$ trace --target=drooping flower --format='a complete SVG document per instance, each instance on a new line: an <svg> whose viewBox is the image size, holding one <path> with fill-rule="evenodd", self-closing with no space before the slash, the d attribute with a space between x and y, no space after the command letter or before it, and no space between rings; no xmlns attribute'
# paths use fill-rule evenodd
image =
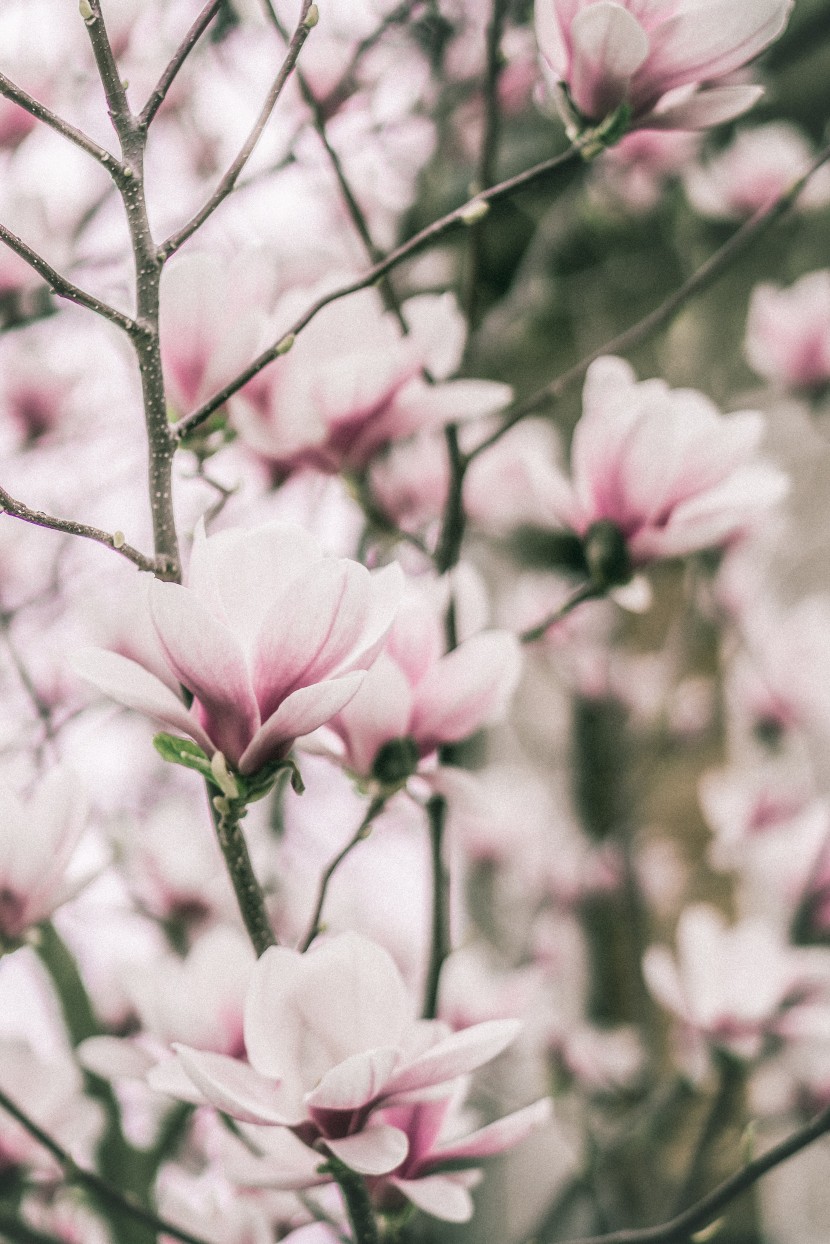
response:
<svg viewBox="0 0 830 1244"><path fill-rule="evenodd" d="M684 556L702 549L721 546L742 531L785 494L788 480L776 467L759 460L757 450L765 427L761 414L747 410L723 416L705 395L689 389L671 389L660 379L637 382L632 368L621 359L606 356L593 363L586 376L582 415L574 434L571 457L571 481L550 477L548 502L551 513L589 543L594 532L604 537L615 530L624 540L624 555L634 567L656 559Z"/></svg>
<svg viewBox="0 0 830 1244"><path fill-rule="evenodd" d="M750 61L782 32L794 0L746 0L738 5L731 0L536 0L536 30L541 52L555 80L566 112L579 127L601 123L622 107L630 111L630 123L638 127L698 129L730 119L749 109L762 92L758 86L720 82Z"/></svg>
<svg viewBox="0 0 830 1244"><path fill-rule="evenodd" d="M521 1027L516 1020L488 1021L454 1034L440 1021L416 1020L404 981L387 951L358 934L346 933L317 944L306 955L284 947L272 947L261 956L254 968L245 1007L244 1034L249 1063L179 1045L176 1050L180 1066L208 1103L244 1122L289 1129L303 1144L319 1152L329 1152L355 1171L380 1176L401 1166L410 1147L403 1129L376 1117L381 1108L433 1098L436 1085L450 1085L503 1051Z"/></svg>
<svg viewBox="0 0 830 1244"><path fill-rule="evenodd" d="M276 523L249 530L230 529L209 537L199 528L194 543L187 586L150 581L147 604L164 663L165 678L122 654L90 649L78 655L75 669L100 690L194 740L209 757L221 751L229 764L247 776L286 756L296 738L317 728L345 706L358 689L393 620L404 578L396 564L372 573L354 561L326 557L314 537L300 527ZM180 686L193 697L190 707L181 699Z"/></svg>

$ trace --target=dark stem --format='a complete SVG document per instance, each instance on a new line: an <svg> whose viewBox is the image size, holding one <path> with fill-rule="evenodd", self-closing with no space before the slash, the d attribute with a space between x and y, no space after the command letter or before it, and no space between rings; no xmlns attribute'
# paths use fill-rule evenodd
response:
<svg viewBox="0 0 830 1244"><path fill-rule="evenodd" d="M690 299L705 290L723 274L738 256L765 233L792 208L804 187L816 171L830 159L830 144L816 158L804 175L772 204L756 213L735 232L710 258L649 314L589 353L551 382L507 411L504 423L468 454L470 461L500 440L502 436L523 419L540 412L558 400L571 384L583 378L591 364L600 357L610 354L623 354L641 344L671 321Z"/></svg>
<svg viewBox="0 0 830 1244"><path fill-rule="evenodd" d="M380 1236L368 1192L363 1178L332 1156L328 1161L327 1165L343 1196L352 1228L354 1244L380 1244Z"/></svg>
<svg viewBox="0 0 830 1244"><path fill-rule="evenodd" d="M299 947L302 953L307 951L322 930L321 920L330 883L336 871L357 845L368 837L373 821L381 813L386 801L386 796L376 796L371 802L367 811L356 831L341 850L330 862L321 876L315 908L307 933Z"/></svg>
<svg viewBox="0 0 830 1244"><path fill-rule="evenodd" d="M741 1063L728 1055L720 1055L716 1061L718 1081L710 1102L687 1170L675 1197L674 1212L681 1213L697 1196L712 1148L735 1115L736 1098L740 1097L745 1078Z"/></svg>
<svg viewBox="0 0 830 1244"><path fill-rule="evenodd" d="M543 637L548 630L566 617L581 604L587 601L600 598L605 594L602 589L591 582L582 586L557 609L548 614L541 622L522 632L519 637L522 643L528 644L534 642Z"/></svg>
<svg viewBox="0 0 830 1244"><path fill-rule="evenodd" d="M457 564L459 558L465 530L465 515L463 503L463 486L467 465L467 461L459 448L458 429L454 424L445 428L445 438L450 469L449 489L443 517L442 526L434 558L436 568L441 575Z"/></svg>
<svg viewBox="0 0 830 1244"><path fill-rule="evenodd" d="M175 79L191 52L222 6L223 0L208 0L163 72L139 117L140 124L146 130L152 122Z"/></svg>
<svg viewBox="0 0 830 1244"><path fill-rule="evenodd" d="M258 957L267 949L277 943L266 911L263 893L254 873L247 847L240 823L245 814L245 806L239 801L216 796L213 788L208 786L208 794L218 841L223 854L242 918Z"/></svg>
<svg viewBox="0 0 830 1244"><path fill-rule="evenodd" d="M444 860L444 835L447 807L445 798L441 795L432 797L426 807L429 819L433 892L430 958L422 1014L425 1019L436 1018L441 970L451 948L449 922L449 873Z"/></svg>
<svg viewBox="0 0 830 1244"><path fill-rule="evenodd" d="M467 225L467 214L482 202L493 203L533 184L575 162L580 157L581 145L577 143L564 152L485 191L420 231L355 280L341 286L318 299L282 333L273 346L259 355L253 362L202 406L174 425L173 432L180 440L199 426L265 367L278 358L287 339L298 334L328 305L372 285L405 260L457 227Z"/></svg>
<svg viewBox="0 0 830 1244"><path fill-rule="evenodd" d="M205 1240L160 1217L152 1211L144 1208L123 1194L114 1186L95 1173L78 1165L67 1151L47 1133L0 1089L0 1108L13 1117L31 1137L50 1153L62 1170L67 1182L82 1187L103 1206L147 1227L157 1234L164 1233L185 1244L208 1244Z"/></svg>
<svg viewBox="0 0 830 1244"><path fill-rule="evenodd" d="M126 558L140 569L155 572L159 565L157 558L146 555L125 542L118 533L112 534L97 528L78 522L58 518L33 510L11 497L4 489L0 488L0 512L25 522L51 530L92 540L109 548Z"/></svg>
<svg viewBox="0 0 830 1244"><path fill-rule="evenodd" d="M239 152L212 195L187 224L165 241L158 250L161 258L164 262L196 232L231 193L259 141L282 91L291 75L304 43L313 27L305 23L313 0L302 0L301 14L284 59L270 89L256 122Z"/></svg>

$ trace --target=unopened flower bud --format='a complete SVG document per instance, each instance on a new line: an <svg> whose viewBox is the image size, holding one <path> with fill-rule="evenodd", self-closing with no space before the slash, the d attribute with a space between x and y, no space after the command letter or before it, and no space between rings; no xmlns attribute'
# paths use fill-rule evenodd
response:
<svg viewBox="0 0 830 1244"><path fill-rule="evenodd" d="M319 21L320 14L317 4L312 3L309 8L303 24L307 29L312 29Z"/></svg>
<svg viewBox="0 0 830 1244"><path fill-rule="evenodd" d="M585 533L583 544L585 557L592 579L597 586L606 589L628 583L632 574L632 566L624 534L616 524L606 519L602 519L592 524Z"/></svg>
<svg viewBox="0 0 830 1244"><path fill-rule="evenodd" d="M95 19L95 15L88 0L79 0L79 12L82 18L87 23L92 23Z"/></svg>
<svg viewBox="0 0 830 1244"><path fill-rule="evenodd" d="M419 759L419 753L415 740L409 736L388 741L378 751L372 767L372 776L384 786L396 786L401 784L416 771Z"/></svg>
<svg viewBox="0 0 830 1244"><path fill-rule="evenodd" d="M476 223L489 213L490 207L489 203L483 199L473 199L459 210L458 215L464 224L469 226Z"/></svg>

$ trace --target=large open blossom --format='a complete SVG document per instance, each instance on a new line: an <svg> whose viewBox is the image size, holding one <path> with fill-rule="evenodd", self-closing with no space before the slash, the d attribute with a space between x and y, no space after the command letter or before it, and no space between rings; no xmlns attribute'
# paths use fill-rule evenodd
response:
<svg viewBox="0 0 830 1244"><path fill-rule="evenodd" d="M392 621L402 588L402 571L394 565L373 573L352 560L325 557L316 539L303 529L285 524L268 524L252 530L230 529L209 537L200 528L193 547L187 586L150 581L148 606L166 677L121 653L90 650L78 655L77 670L103 692L194 740L210 756L218 751L243 774L251 774L286 755L296 738L319 727L343 707L357 691ZM189 708L181 698L180 686L194 698Z"/></svg>
<svg viewBox="0 0 830 1244"><path fill-rule="evenodd" d="M712 125L739 115L754 103L762 91L753 84L717 84L752 59L783 31L794 0L622 0L536 0L536 30L541 52L556 81L567 90L568 103L588 122L599 123L625 104L630 110L633 125L690 129Z"/></svg>
<svg viewBox="0 0 830 1244"><path fill-rule="evenodd" d="M562 522L584 538L597 523L612 523L624 537L628 556L635 566L659 558L683 556L698 550L719 546L745 529L786 492L787 480L779 470L758 459L758 449L764 430L764 420L758 412L744 411L723 416L703 393L685 389L671 390L662 379L637 382L632 368L620 358L599 358L588 371L584 392L583 413L574 433L571 458L571 482L550 480L549 504Z"/></svg>
<svg viewBox="0 0 830 1244"><path fill-rule="evenodd" d="M489 1021L452 1034L443 1022L415 1020L409 994L389 952L358 934L346 933L319 944L306 954L283 947L272 947L261 956L254 969L245 1006L244 1034L249 1063L179 1045L176 1049L181 1067L208 1103L244 1122L287 1128L307 1147L332 1154L354 1170L367 1175L383 1175L402 1165L410 1148L407 1133L395 1124L374 1118L380 1108L433 1097L435 1086L451 1084L499 1054L516 1036L521 1025L513 1020Z"/></svg>

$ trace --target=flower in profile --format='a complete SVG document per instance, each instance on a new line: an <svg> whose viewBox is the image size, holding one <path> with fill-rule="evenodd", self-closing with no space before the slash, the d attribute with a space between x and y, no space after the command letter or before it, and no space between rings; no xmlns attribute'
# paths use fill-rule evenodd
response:
<svg viewBox="0 0 830 1244"><path fill-rule="evenodd" d="M150 580L147 607L163 661L160 671L114 651L87 650L76 657L76 670L98 689L192 739L210 757L219 752L242 775L250 775L285 757L295 739L316 729L344 707L358 689L393 620L403 585L403 574L396 564L374 572L351 560L326 557L314 537L300 527L274 523L250 530L232 529L207 537L202 526L196 533L187 586ZM182 698L181 687L193 699L189 706Z"/></svg>
<svg viewBox="0 0 830 1244"><path fill-rule="evenodd" d="M57 767L40 783L25 804L12 790L0 787L0 948L16 945L26 931L47 918L78 890L78 885L67 880L67 868L86 824L86 804L79 791L77 780L66 770Z"/></svg>
<svg viewBox="0 0 830 1244"><path fill-rule="evenodd" d="M453 1034L443 1022L414 1019L409 993L390 954L359 934L345 933L315 945L306 955L285 947L269 947L254 966L245 1006L244 1037L249 1063L180 1045L175 1047L180 1066L207 1103L243 1122L287 1129L308 1148L333 1155L353 1170L366 1175L382 1175L399 1168L409 1152L408 1134L396 1124L375 1116L382 1108L434 1098L436 1085L450 1085L500 1054L517 1035L521 1024L513 1020L492 1020Z"/></svg>
<svg viewBox="0 0 830 1244"><path fill-rule="evenodd" d="M794 0L683 0L536 0L536 31L541 52L558 88L557 94L569 119L578 130L598 125L619 113L625 122L636 127L698 129L729 120L749 109L761 93L761 87L722 81L749 62L783 31Z"/></svg>
<svg viewBox="0 0 830 1244"><path fill-rule="evenodd" d="M696 390L672 389L660 378L637 383L633 369L620 358L604 357L593 363L586 376L582 416L576 427L572 444L570 481L550 475L548 498L551 514L582 537L590 569L600 581L620 582L632 568L659 558L671 558L722 545L739 534L785 494L788 481L781 471L757 458L765 422L758 412L744 411L722 416L710 400Z"/></svg>

